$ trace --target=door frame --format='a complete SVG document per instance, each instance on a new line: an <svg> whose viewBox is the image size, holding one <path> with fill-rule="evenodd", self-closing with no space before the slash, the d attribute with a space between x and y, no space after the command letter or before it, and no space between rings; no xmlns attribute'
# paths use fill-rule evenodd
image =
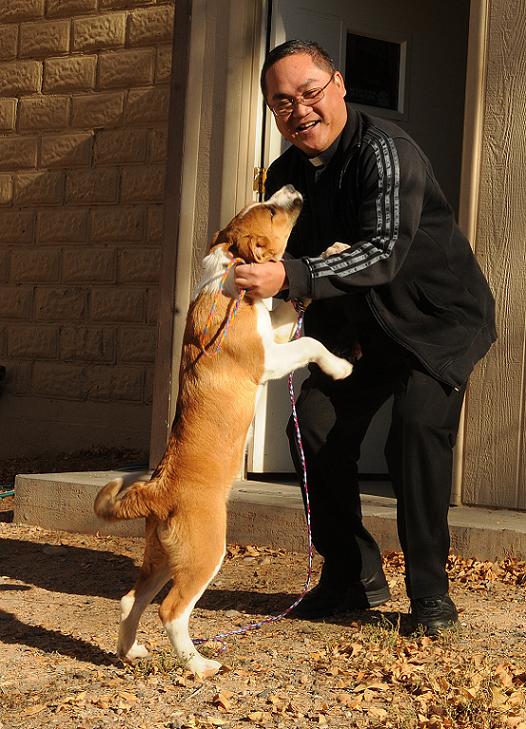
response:
<svg viewBox="0 0 526 729"><path fill-rule="evenodd" d="M225 25L215 31L229 33L229 47L234 49L223 62L227 65L227 99L202 98L207 72L207 12L212 0L180 0L175 20L172 82L169 124L168 172L165 200L165 231L163 240L158 337L155 365L150 460L152 467L157 464L166 444L175 409L180 354L186 311L190 301L193 265L195 222L197 211L197 173L200 153L205 143L201 128L206 104L224 102L229 134L225 136L220 176L209 181L209 187L221 185L220 219L212 223L216 225L225 222L251 198L254 169L262 164L263 102L259 86L259 71L264 55L272 0L255 0L254 4L239 0L215 0L225 19ZM489 0L470 0L459 212L459 224L476 251L476 226L478 211L484 99L486 82ZM465 419L463 411L455 452L453 503L461 503Z"/></svg>

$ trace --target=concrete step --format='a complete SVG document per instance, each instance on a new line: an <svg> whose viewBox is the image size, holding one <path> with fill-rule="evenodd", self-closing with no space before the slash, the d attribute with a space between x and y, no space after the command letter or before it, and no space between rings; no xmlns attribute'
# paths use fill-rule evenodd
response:
<svg viewBox="0 0 526 729"><path fill-rule="evenodd" d="M138 537L143 534L143 519L108 523L96 517L93 511L93 503L98 490L106 483L116 477L147 479L149 475L136 472L105 471L69 473L18 475L15 486L15 522L36 525L46 529L85 533L111 534ZM233 543L263 545L299 552L307 550L307 534L300 489L297 485L249 480L239 480L234 483L229 501L228 542ZM453 551L464 557L473 557L479 560L496 560L511 556L526 560L526 514L522 512L457 506L450 509L449 520ZM383 551L396 551L400 549L396 527L396 501L386 496L363 494L362 499L364 522L367 528L374 535Z"/></svg>

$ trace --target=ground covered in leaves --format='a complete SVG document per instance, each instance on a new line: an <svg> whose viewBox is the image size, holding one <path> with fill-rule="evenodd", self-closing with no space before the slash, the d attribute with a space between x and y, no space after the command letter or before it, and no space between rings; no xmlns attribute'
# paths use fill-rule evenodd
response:
<svg viewBox="0 0 526 729"><path fill-rule="evenodd" d="M404 593L402 560L399 554L386 555L385 564L394 599L378 610L342 614L323 622L288 618L229 640L222 654L213 643L202 650L223 660L223 672L203 682L176 665L157 617L157 604L150 605L143 619L138 638L151 648L151 657L127 667L113 658L120 596L131 586L142 549L142 540L51 532L5 521L0 526L0 726L8 729L58 726L75 729L135 727L141 729L309 727L526 729L526 563L514 560L489 564L450 557L451 592L460 610L461 625L436 639L408 635L407 600ZM197 606L192 620L193 636L209 637L287 609L304 584L307 556L232 545L219 575Z"/></svg>

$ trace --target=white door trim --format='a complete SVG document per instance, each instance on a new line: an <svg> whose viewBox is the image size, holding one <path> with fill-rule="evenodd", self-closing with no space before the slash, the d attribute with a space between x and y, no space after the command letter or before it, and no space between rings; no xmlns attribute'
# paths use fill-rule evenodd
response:
<svg viewBox="0 0 526 729"><path fill-rule="evenodd" d="M262 116L262 102L259 90L259 71L265 51L266 0L181 0L178 4L175 22L172 91L169 126L168 174L165 201L165 227L160 292L160 310L154 381L150 465L155 466L163 453L175 413L180 355L186 316L196 270L212 232L228 222L237 210L251 200L254 167L259 165Z"/></svg>

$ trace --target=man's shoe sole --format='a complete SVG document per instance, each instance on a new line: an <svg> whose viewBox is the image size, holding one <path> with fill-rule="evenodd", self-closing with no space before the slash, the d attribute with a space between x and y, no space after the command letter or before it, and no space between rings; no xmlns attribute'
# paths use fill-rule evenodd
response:
<svg viewBox="0 0 526 729"><path fill-rule="evenodd" d="M416 632L421 631L425 636L432 637L439 635L443 630L447 630L456 627L459 623L458 619L453 621L453 620L446 621L434 622L425 624L414 621L412 632Z"/></svg>
<svg viewBox="0 0 526 729"><path fill-rule="evenodd" d="M390 588L386 586L378 590L366 592L363 598L353 601L348 598L343 599L337 604L330 607L309 610L308 604L300 603L294 610L292 614L298 618L309 619L318 619L331 616L338 613L355 610L365 610L383 605L391 599Z"/></svg>

